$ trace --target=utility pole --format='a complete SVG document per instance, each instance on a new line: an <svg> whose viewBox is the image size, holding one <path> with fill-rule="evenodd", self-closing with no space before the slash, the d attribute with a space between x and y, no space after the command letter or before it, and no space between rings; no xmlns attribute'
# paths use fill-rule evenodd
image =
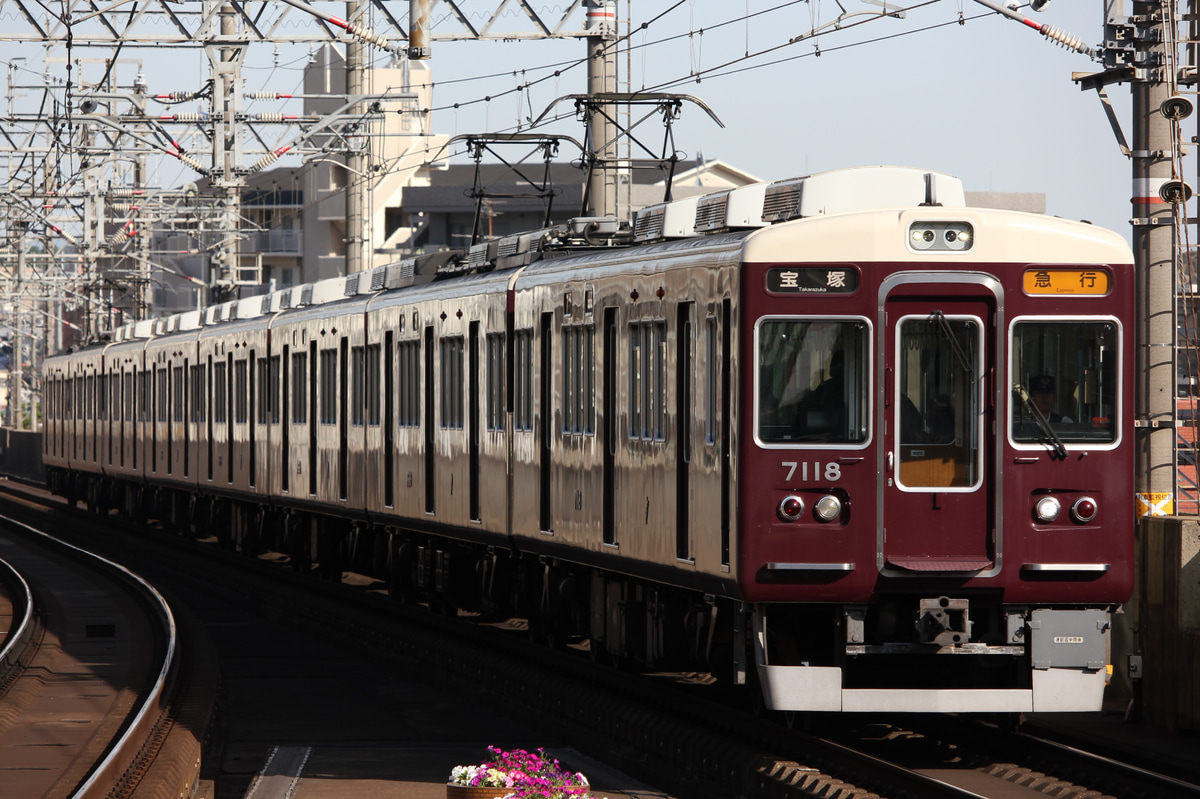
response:
<svg viewBox="0 0 1200 799"><path fill-rule="evenodd" d="M368 200L369 182L366 175L368 161L366 148L369 144L369 131L361 129L370 123L363 119L359 122L358 136L350 139L351 144L361 140L363 147L353 147L347 156L345 237L346 247L345 271L347 275L363 271L370 266L368 242L370 221L366 212ZM351 38L346 45L346 93L348 98L364 95L367 45L357 38ZM366 4L360 0L345 3L347 19L352 25L361 26ZM359 103L347 111L351 116L364 114L363 104Z"/></svg>
<svg viewBox="0 0 1200 799"><path fill-rule="evenodd" d="M232 291L239 279L240 255L240 205L243 182L235 171L242 161L240 142L237 135L238 123L237 117L241 110L241 49L232 40L237 32L236 10L231 2L223 2L220 11L220 30L222 45L219 49L219 60L211 60L214 73L214 128L212 140L214 173L218 176L212 184L222 190L224 197L222 232L225 239L219 243L216 251L219 261L216 279L210 278L210 286L216 284L219 292Z"/></svg>
<svg viewBox="0 0 1200 799"><path fill-rule="evenodd" d="M1161 109L1169 96L1167 74L1175 59L1167 59L1166 27L1176 25L1173 4L1135 0L1126 30L1131 33L1136 54L1132 87L1133 116L1132 145L1132 237L1136 276L1135 385L1135 490L1142 510L1154 515L1172 515L1177 475L1175 454L1176 332L1175 309L1176 284L1172 202L1181 202L1184 189L1172 172L1174 146L1169 121ZM1115 1L1109 18L1120 17L1120 0Z"/></svg>
<svg viewBox="0 0 1200 799"><path fill-rule="evenodd" d="M614 116L612 105L589 105L587 114L588 142L597 165L591 172L587 189L588 201L587 216L616 216L618 199ZM588 0L586 18L588 65L588 95L609 94L615 92L616 72L616 54L611 44L616 38L616 18L615 3L611 0Z"/></svg>

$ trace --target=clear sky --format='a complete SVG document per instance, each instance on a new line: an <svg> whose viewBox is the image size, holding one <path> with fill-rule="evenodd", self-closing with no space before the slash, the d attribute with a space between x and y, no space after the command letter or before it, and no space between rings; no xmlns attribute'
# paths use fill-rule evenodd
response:
<svg viewBox="0 0 1200 799"><path fill-rule="evenodd" d="M969 0L933 2L908 11L904 19L852 16L815 38L780 47L839 16L837 0L735 0L726 3L709 0L633 0L633 25L655 20L633 37L631 88L653 88L694 95L705 101L726 125L722 130L699 109L687 108L675 128L676 147L690 156L720 159L767 181L863 163L909 165L951 173L963 180L968 191L1042 192L1046 195L1048 213L1108 226L1129 238L1131 163L1121 152L1095 91L1081 92L1071 73L1101 71L1098 62L1050 42L1033 30ZM521 102L515 94L468 106L469 101L511 90L519 82L545 77L547 64L565 65L586 53L582 41L473 42L434 42L435 108L462 103L462 108L435 112L434 129L445 134L514 128L520 115L535 117L558 96L587 90L582 66L530 88ZM1103 6L1098 2L1055 0L1040 14L1024 8L1020 13L1061 28L1093 47L1103 42ZM1108 89L1128 139L1132 134L1128 84ZM689 76L773 47L774 51L680 83ZM880 10L864 0L841 0L848 13ZM582 126L568 118L552 129L582 138ZM643 128L649 141L661 142L661 125ZM443 20L434 33L459 30L454 20ZM495 79L454 81L500 72ZM718 24L751 16L722 28Z"/></svg>
<svg viewBox="0 0 1200 799"><path fill-rule="evenodd" d="M969 0L913 0L904 19L878 16L880 0L632 0L633 54L618 63L631 88L688 93L705 101L726 126L721 129L698 108L686 107L674 130L676 148L687 156L721 160L767 181L854 165L893 164L933 169L960 176L968 190L1045 193L1048 213L1091 221L1129 236L1131 162L1121 153L1095 91L1081 92L1071 73L1100 71L1095 60L1056 45L1029 28ZM433 42L434 132L448 134L523 129L559 96L587 91L583 40ZM200 51L166 51L126 48L120 58L142 60L149 92L196 91L208 76L208 63ZM245 62L246 89L299 93L308 47L254 45ZM1043 13L1021 10L1038 21L1052 24L1096 47L1103 39L1103 4L1054 0ZM19 80L41 84L45 50L37 45L0 44L0 62L22 65L10 71ZM196 174L169 158L151 178L169 187L194 179ZM457 0L459 6L481 27L502 0ZM1109 88L1127 138L1132 131L1128 84ZM444 1L436 7L434 35L463 33ZM546 129L583 139L583 129L566 103L558 108L566 116ZM531 29L513 0L497 30ZM563 0L529 0L551 25L560 17ZM662 127L653 119L638 130L648 142L661 143ZM787 44L816 26L826 26L818 37ZM321 2L324 10L344 14L345 3ZM99 62L106 53L93 49L75 52ZM39 103L38 91L21 90L25 102ZM408 3L386 4L403 19ZM104 69L101 64L84 64L79 75ZM177 111L204 111L198 103L175 107ZM569 27L583 27L579 11ZM841 27L832 25L844 8ZM375 50L375 63L388 60Z"/></svg>

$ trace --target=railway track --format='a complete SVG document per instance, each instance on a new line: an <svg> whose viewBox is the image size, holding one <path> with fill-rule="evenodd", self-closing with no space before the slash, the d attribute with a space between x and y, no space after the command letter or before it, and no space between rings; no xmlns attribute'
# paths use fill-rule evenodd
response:
<svg viewBox="0 0 1200 799"><path fill-rule="evenodd" d="M998 780L977 763L957 763L951 768L933 768L929 755L914 758L896 749L808 735L731 708L703 686L674 686L665 691L661 680L637 678L613 669L599 668L578 653L532 647L513 626L441 616L383 600L379 591L319 582L219 548L162 535L130 539L156 562L177 558L182 569L199 557L211 562L253 603L276 607L309 620L318 620L359 644L366 642L374 650L418 664L429 680L448 682L457 693L469 692L507 713L557 725L576 748L684 798L723 799L733 796L797 797L957 797L1045 795L1044 786L1061 780L1030 778L1024 787L1014 772ZM1140 795L1103 790L1106 796ZM1031 775L1046 773L1021 764Z"/></svg>
<svg viewBox="0 0 1200 799"><path fill-rule="evenodd" d="M153 587L127 569L11 518L0 517L0 554L9 566L7 584L24 588L9 592L15 612L0 657L5 669L0 674L0 778L7 796L83 799L130 797L137 799L187 795L198 767L198 748L190 753L181 741L191 735L175 729L188 673L182 666L179 630L169 605Z"/></svg>

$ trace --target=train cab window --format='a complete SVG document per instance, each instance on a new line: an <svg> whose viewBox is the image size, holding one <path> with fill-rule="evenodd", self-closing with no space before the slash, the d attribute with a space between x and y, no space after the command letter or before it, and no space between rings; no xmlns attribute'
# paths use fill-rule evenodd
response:
<svg viewBox="0 0 1200 799"><path fill-rule="evenodd" d="M1067 320L1017 319L1012 326L1011 353L1011 397L1010 432L1015 443L1054 446L1071 442L1098 444L1112 443L1116 440L1121 346L1119 327L1114 320Z"/></svg>
<svg viewBox="0 0 1200 799"><path fill-rule="evenodd" d="M981 416L982 322L978 317L934 314L904 317L898 323L897 363L893 422L899 434L895 444L899 454L899 486L910 489L973 490L982 478Z"/></svg>
<svg viewBox="0 0 1200 799"><path fill-rule="evenodd" d="M763 444L819 444L832 445L863 444L868 438L869 399L869 326L861 320L765 318L757 325L756 414L758 437Z"/></svg>

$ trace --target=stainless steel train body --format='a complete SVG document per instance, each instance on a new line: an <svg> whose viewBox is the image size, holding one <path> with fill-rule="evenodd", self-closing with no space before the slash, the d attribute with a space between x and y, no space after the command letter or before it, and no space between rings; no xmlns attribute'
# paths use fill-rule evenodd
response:
<svg viewBox="0 0 1200 799"><path fill-rule="evenodd" d="M1105 230L1047 217L962 207L960 185L938 173L880 168L819 175L749 191L759 210L749 223L733 222L734 196L685 207L708 220L671 238L668 226L627 247L568 228L474 249L468 258L437 257L441 273L421 275L429 259L247 300L172 321L122 330L118 341L49 359L46 460L51 488L97 508L152 515L181 530L220 535L250 555L269 548L334 580L350 569L384 578L397 598L524 616L539 637L588 637L593 651L649 664L687 664L754 687L778 710L1024 711L1096 709L1106 680L1108 614L1127 598L1132 586L1131 255L1121 238ZM677 208L650 208L646 218L670 221Z"/></svg>

